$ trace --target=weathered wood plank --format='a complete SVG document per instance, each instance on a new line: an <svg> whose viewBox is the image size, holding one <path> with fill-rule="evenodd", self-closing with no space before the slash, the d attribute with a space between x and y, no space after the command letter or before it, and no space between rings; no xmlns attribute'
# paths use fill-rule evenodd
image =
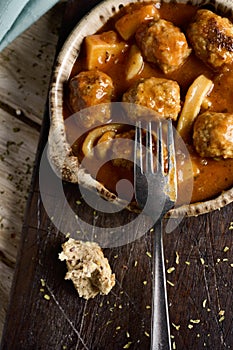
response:
<svg viewBox="0 0 233 350"><path fill-rule="evenodd" d="M33 164L38 141L39 133L35 130L0 109L0 122L1 126L0 139L0 194L1 198L0 211L0 279L1 283L0 290L0 334L2 329L7 305L9 299L10 285L13 274L13 268L15 264L18 245L22 228L22 224L24 215L26 202L29 190L31 179Z"/></svg>
<svg viewBox="0 0 233 350"><path fill-rule="evenodd" d="M26 202L30 185L32 169L38 142L40 125L42 120L48 91L50 78L57 42L59 29L65 5L63 0L47 13L5 49L0 55L0 121L1 125L0 134L0 196L1 200L0 209L0 339L2 331L9 299L10 290L21 232Z"/></svg>
<svg viewBox="0 0 233 350"><path fill-rule="evenodd" d="M26 116L40 124L43 117L45 102L47 97L48 89L51 73L51 69L54 59L59 30L65 4L61 2L47 13L6 48L3 51L0 55L0 100L19 111L22 110Z"/></svg>
<svg viewBox="0 0 233 350"><path fill-rule="evenodd" d="M0 338L1 340L1 336L7 310L7 309L9 302L9 292L12 284L12 280L14 271L14 267L9 267L8 265L1 261L0 266L0 301L1 299L0 308ZM1 258L2 260L2 254L1 256L0 260Z"/></svg>

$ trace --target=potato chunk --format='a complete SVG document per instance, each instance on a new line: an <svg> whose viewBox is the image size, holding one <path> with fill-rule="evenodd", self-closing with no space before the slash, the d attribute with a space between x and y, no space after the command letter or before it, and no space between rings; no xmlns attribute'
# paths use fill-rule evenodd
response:
<svg viewBox="0 0 233 350"><path fill-rule="evenodd" d="M128 46L125 42L119 39L116 32L112 31L108 31L101 34L90 35L85 38L86 52L86 56L87 68L88 70L97 69L104 69L103 67L113 63L117 63L122 57Z"/></svg>
<svg viewBox="0 0 233 350"><path fill-rule="evenodd" d="M138 27L142 22L153 19L157 20L161 17L160 16L158 11L154 5L146 5L139 9L127 14L123 16L116 22L115 27L121 36L124 40L128 40L130 37L134 35Z"/></svg>
<svg viewBox="0 0 233 350"><path fill-rule="evenodd" d="M129 52L128 60L126 68L126 80L130 80L136 77L142 70L144 66L144 63L142 55L139 49L136 45L132 45Z"/></svg>
<svg viewBox="0 0 233 350"><path fill-rule="evenodd" d="M189 88L185 98L185 100L182 111L180 115L179 120L177 126L177 130L181 136L185 140L183 141L188 141L194 122L196 118L200 111L203 102L207 95L213 87L213 82L209 79L203 75L199 75L201 76L197 77Z"/></svg>

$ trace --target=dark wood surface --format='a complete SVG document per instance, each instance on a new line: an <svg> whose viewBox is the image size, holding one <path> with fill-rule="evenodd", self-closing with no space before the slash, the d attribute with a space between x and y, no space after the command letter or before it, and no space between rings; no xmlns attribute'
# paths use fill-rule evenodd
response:
<svg viewBox="0 0 233 350"><path fill-rule="evenodd" d="M127 348L141 350L150 349L150 317L152 260L149 253L153 254L153 232L149 232L129 244L104 250L116 275L116 285L108 296L99 296L89 302L79 298L71 282L64 280L66 265L58 260L58 254L61 250L61 245L67 238L53 224L44 208L39 189L39 166L42 153L47 141L49 118L46 110L33 179L31 195L28 204L22 235L22 239L12 291L11 299L1 345L1 350L28 350L32 349L51 350L63 349L116 350ZM197 217L185 218L173 232L164 236L164 242L168 284L168 293L172 340L172 348L180 350L195 349L231 349L233 342L233 300L232 296L233 268L232 248L233 234L233 204L218 211ZM104 225L109 227L121 226L134 219L135 215L126 211L113 215L98 213L93 214L93 210L81 199L78 187L70 184L64 184L64 192L69 203L80 218L93 226ZM73 0L68 2L59 47L78 19L98 1ZM46 195L55 215L66 216L66 209L63 202L53 191L52 175L48 177L48 186ZM148 222L148 218L141 218L140 222L133 225L133 233L136 237ZM49 295L49 301L44 296ZM77 205L78 199L82 203Z"/></svg>

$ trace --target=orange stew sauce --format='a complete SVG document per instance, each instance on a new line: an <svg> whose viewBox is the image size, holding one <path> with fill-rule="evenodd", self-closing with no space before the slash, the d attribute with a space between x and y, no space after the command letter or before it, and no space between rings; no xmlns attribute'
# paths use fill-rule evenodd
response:
<svg viewBox="0 0 233 350"><path fill-rule="evenodd" d="M228 112L233 113L233 67L223 73L219 73L212 70L196 57L193 51L182 67L170 74L165 74L158 68L154 65L149 64L145 62L144 67L140 74L130 81L124 80L124 73L127 60L127 51L118 63L110 62L99 66L98 68L109 75L113 80L116 91L116 101L121 101L122 94L138 79L144 77L160 77L177 81L180 86L181 94L181 101L184 102L185 96L188 88L199 75L203 74L214 81L214 87L209 97L211 104L210 110L218 112ZM233 159L218 159L202 158L196 154L192 146L192 140L190 136L190 141L188 147L192 161L195 165L195 169L198 169L194 177L192 198L191 202L203 201L214 197L233 186ZM170 4L162 3L159 10L161 18L165 19L172 22L179 27L184 32L195 14L198 8L191 5L179 4ZM97 179L101 182L109 189L115 191L115 185L120 178L127 178L132 180L132 172L124 168L116 168L111 164L108 163L100 169ZM80 54L73 68L71 76L72 77L81 71L86 70L85 59L85 50L82 46ZM109 30L115 30L114 24L117 19L125 13L126 9L124 8L117 15L113 16L105 26L98 32L103 32ZM179 202L180 204L186 200L182 194L185 193L187 184L184 179L179 184ZM85 165L91 174L97 165L93 161ZM72 114L67 105L68 104L64 104L64 116L65 118ZM130 4L131 7L137 8L143 4ZM129 44L134 44L134 39L130 39Z"/></svg>

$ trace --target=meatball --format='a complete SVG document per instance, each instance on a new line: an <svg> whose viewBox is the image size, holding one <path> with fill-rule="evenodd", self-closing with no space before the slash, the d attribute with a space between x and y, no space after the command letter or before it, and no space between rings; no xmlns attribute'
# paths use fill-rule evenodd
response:
<svg viewBox="0 0 233 350"><path fill-rule="evenodd" d="M69 84L70 91L69 100L70 105L73 111L76 112L88 107L103 104L107 104L98 108L98 113L94 113L94 116L87 113L80 113L80 120L84 127L90 127L94 125L97 120L104 123L109 119L110 115L110 107L108 104L111 100L113 97L114 89L112 79L106 74L98 70L91 70L89 71L84 71L80 73L72 78Z"/></svg>
<svg viewBox="0 0 233 350"><path fill-rule="evenodd" d="M227 113L206 112L198 116L194 124L193 139L194 145L198 153L203 157L214 157L233 158L233 114Z"/></svg>
<svg viewBox="0 0 233 350"><path fill-rule="evenodd" d="M155 112L154 114L155 118L170 118L176 120L179 112L181 108L180 103L180 89L178 83L172 80L165 79L161 78L152 77L140 80L127 91L124 94L122 100L129 103L138 105L149 108ZM140 112L137 108L133 108L133 106L127 106L128 114L129 118L133 120L137 119Z"/></svg>
<svg viewBox="0 0 233 350"><path fill-rule="evenodd" d="M145 58L148 62L156 63L165 74L170 73L174 71L180 67L184 62L191 52L191 50L188 46L185 35L181 32L179 28L173 25L173 23L167 21L162 19L157 20L159 21L151 21L147 23L142 24L138 29L136 33L136 39L137 43L143 54Z"/></svg>
<svg viewBox="0 0 233 350"><path fill-rule="evenodd" d="M195 52L196 56L214 69L218 69L224 66L233 62L233 24L226 18L221 17L212 12L208 10L198 10L194 20L189 26L187 30L187 35L190 42Z"/></svg>

